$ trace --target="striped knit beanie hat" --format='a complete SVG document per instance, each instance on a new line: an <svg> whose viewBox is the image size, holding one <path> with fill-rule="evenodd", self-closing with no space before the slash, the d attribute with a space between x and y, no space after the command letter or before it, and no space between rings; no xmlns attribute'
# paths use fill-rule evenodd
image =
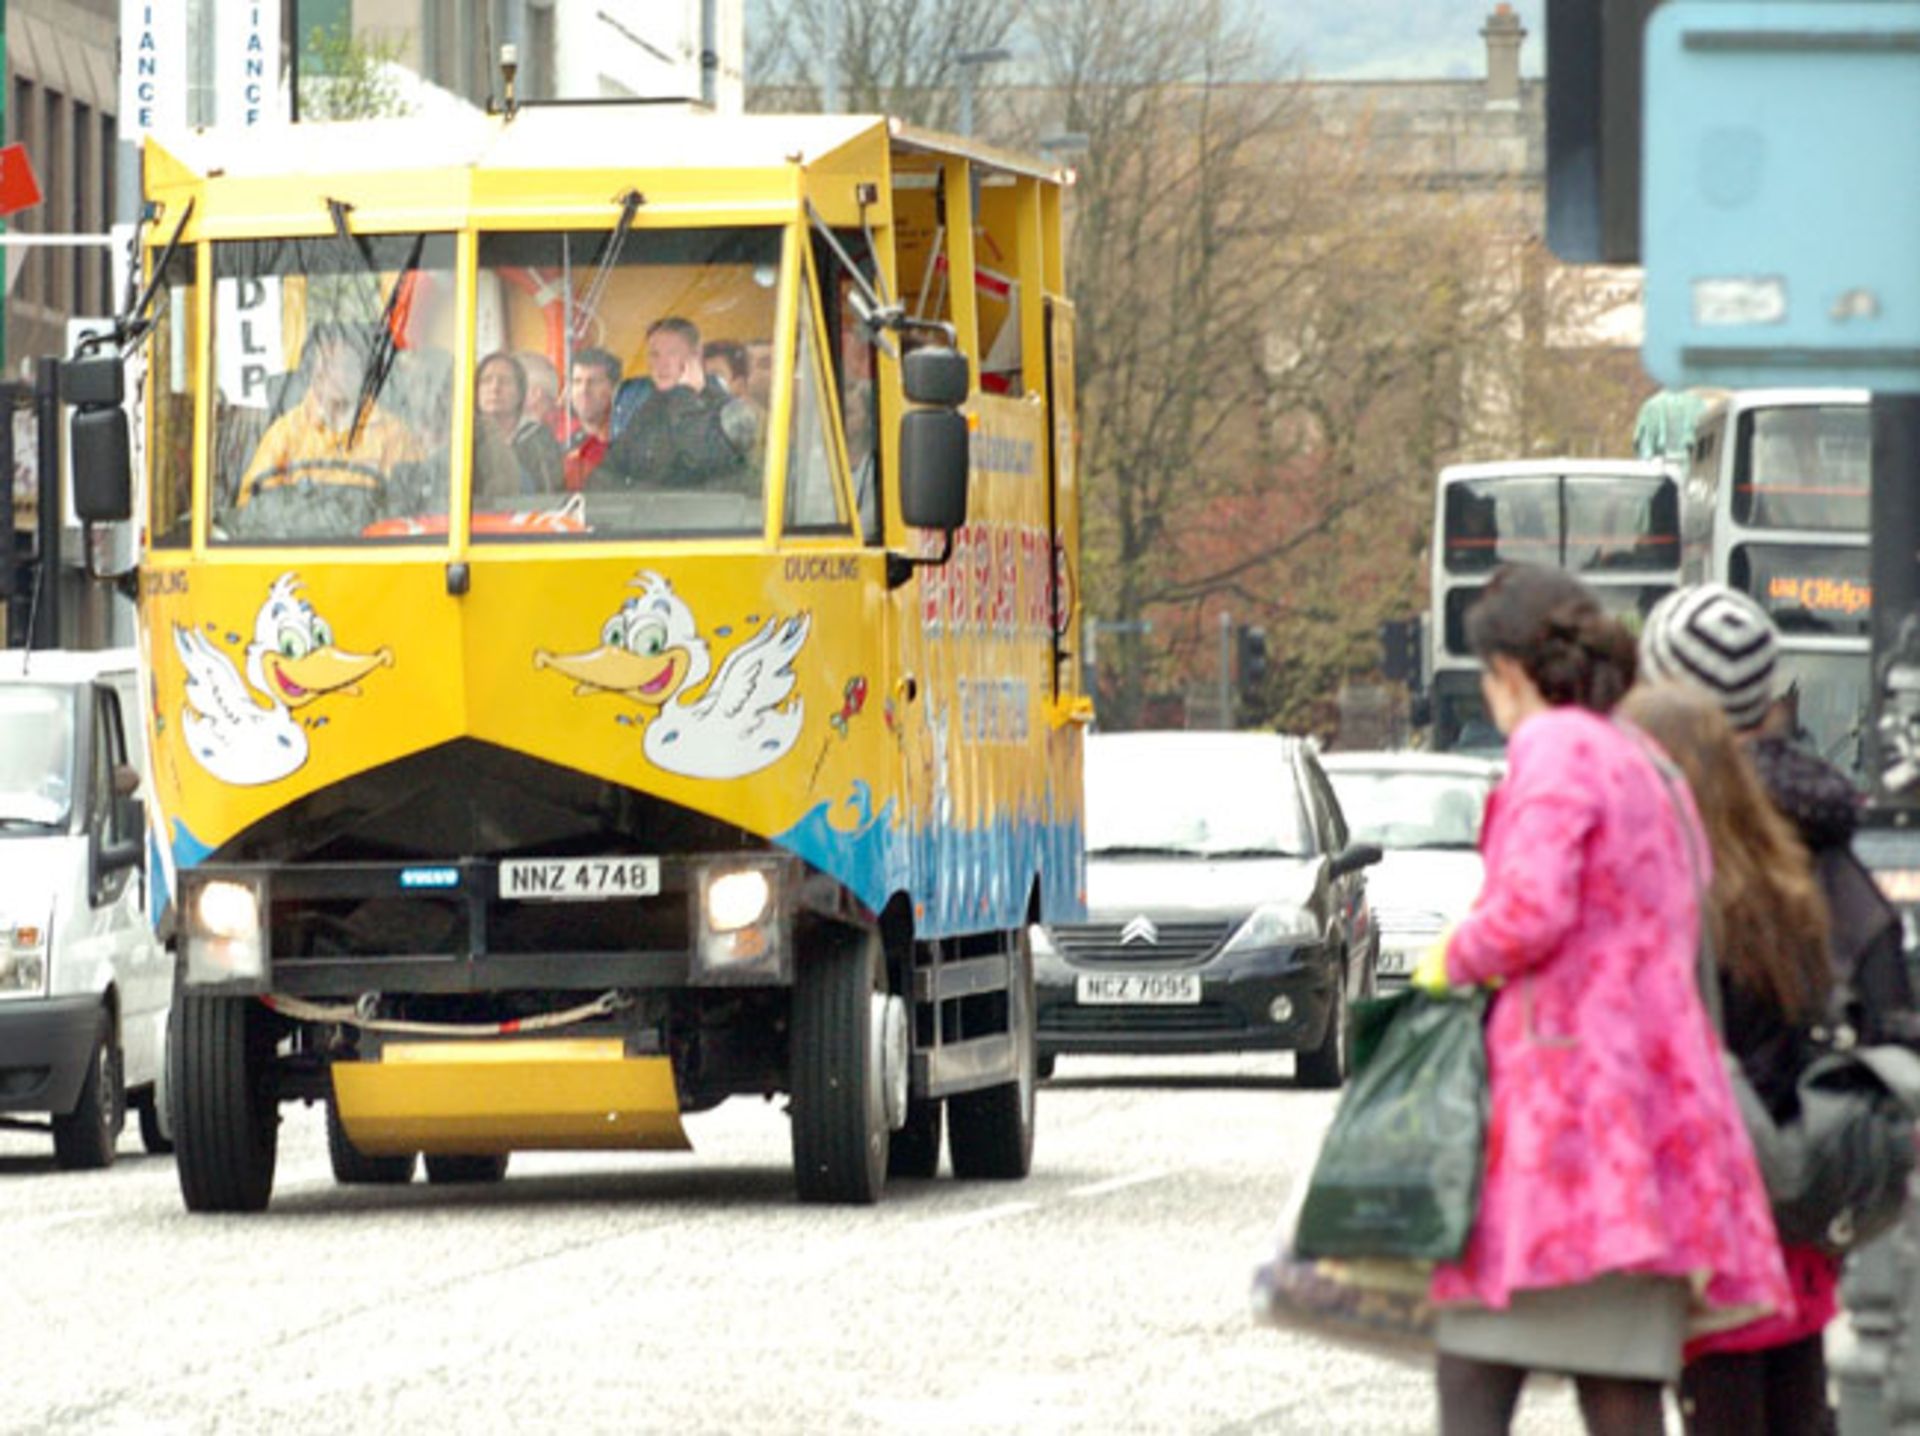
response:
<svg viewBox="0 0 1920 1436"><path fill-rule="evenodd" d="M1687 680L1707 690L1737 730L1754 727L1764 718L1773 697L1776 629L1769 615L1751 598L1723 584L1709 583L1680 588L1662 598L1647 616L1638 645L1642 675L1657 681Z"/></svg>

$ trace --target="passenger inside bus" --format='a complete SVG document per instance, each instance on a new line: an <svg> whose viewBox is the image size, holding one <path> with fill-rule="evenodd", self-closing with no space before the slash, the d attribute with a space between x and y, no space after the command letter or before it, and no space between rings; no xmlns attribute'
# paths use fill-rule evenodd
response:
<svg viewBox="0 0 1920 1436"><path fill-rule="evenodd" d="M724 385L704 371L698 328L682 317L657 320L649 329L647 341L650 375L632 388L623 385L623 397L634 396L629 415L622 424L616 402L612 441L601 464L594 471L587 487L600 490L703 489L738 492L757 491L762 421L750 403L730 397Z"/></svg>
<svg viewBox="0 0 1920 1436"><path fill-rule="evenodd" d="M1498 562L1499 534L1495 511L1495 500L1489 496L1478 496L1456 488L1448 497L1453 514L1446 542L1446 566L1457 572L1491 571Z"/></svg>
<svg viewBox="0 0 1920 1436"><path fill-rule="evenodd" d="M558 492L562 486L563 456L558 442L542 423L525 416L528 381L520 360L500 350L483 358L477 368L472 476L475 499L502 499L531 494Z"/></svg>
<svg viewBox="0 0 1920 1436"><path fill-rule="evenodd" d="M527 391L523 412L525 417L545 427L557 443L561 442L565 426L565 410L559 399L560 386L558 371L553 361L544 352L529 349L519 351L513 355L526 381Z"/></svg>
<svg viewBox="0 0 1920 1436"><path fill-rule="evenodd" d="M571 415L566 441L564 484L569 491L581 490L606 456L613 433L612 425L616 394L620 386L622 369L618 358L604 348L588 347L574 352L569 383Z"/></svg>
<svg viewBox="0 0 1920 1436"><path fill-rule="evenodd" d="M414 430L378 403L379 360L385 348L375 344L364 327L322 320L308 331L297 376L305 389L297 403L268 426L245 469L234 502L236 535L279 539L339 536L358 532L376 515L394 509L388 486L407 477L408 466L422 466L427 450Z"/></svg>

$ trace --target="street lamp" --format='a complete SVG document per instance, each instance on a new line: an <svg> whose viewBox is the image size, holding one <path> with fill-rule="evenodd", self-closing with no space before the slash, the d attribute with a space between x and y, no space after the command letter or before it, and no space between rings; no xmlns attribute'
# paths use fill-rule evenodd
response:
<svg viewBox="0 0 1920 1436"><path fill-rule="evenodd" d="M964 136L972 136L974 117L973 97L976 71L987 64L1009 61L1013 58L1012 52L1005 48L991 48L959 52L953 59L959 71L959 114L958 133Z"/></svg>
<svg viewBox="0 0 1920 1436"><path fill-rule="evenodd" d="M1091 148L1090 137L1085 132L1067 131L1042 136L1035 141L1035 148L1049 161L1063 170L1065 182L1071 184L1074 179L1074 160L1089 155Z"/></svg>

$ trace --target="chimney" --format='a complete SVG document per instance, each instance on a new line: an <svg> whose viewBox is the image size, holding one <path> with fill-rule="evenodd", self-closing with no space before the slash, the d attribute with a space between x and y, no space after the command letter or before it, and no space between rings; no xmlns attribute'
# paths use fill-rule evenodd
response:
<svg viewBox="0 0 1920 1436"><path fill-rule="evenodd" d="M1527 33L1508 0L1502 0L1489 16L1481 34L1487 48L1487 80L1486 99L1489 107L1517 108L1520 97L1519 65L1521 46Z"/></svg>

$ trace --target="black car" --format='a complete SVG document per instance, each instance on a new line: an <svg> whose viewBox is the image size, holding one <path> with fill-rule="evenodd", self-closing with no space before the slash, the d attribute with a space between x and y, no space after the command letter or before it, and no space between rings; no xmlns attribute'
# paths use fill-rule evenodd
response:
<svg viewBox="0 0 1920 1436"><path fill-rule="evenodd" d="M1310 743L1275 734L1157 732L1090 736L1086 756L1088 922L1034 929L1034 963L1042 1072L1057 1054L1294 1050L1299 1081L1319 1088L1340 1086L1347 1071L1346 1004L1374 990L1377 941L1366 902L1363 868L1382 857L1375 844L1350 844L1338 803Z"/></svg>

